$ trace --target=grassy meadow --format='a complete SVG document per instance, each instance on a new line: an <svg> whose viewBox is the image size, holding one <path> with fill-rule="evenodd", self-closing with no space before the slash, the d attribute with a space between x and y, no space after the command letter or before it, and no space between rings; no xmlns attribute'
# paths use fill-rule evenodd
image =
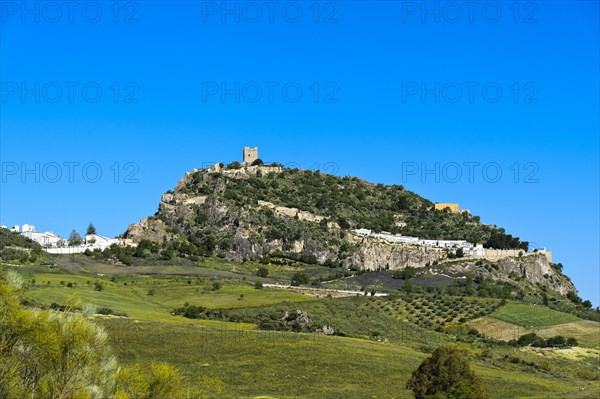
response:
<svg viewBox="0 0 600 399"><path fill-rule="evenodd" d="M177 366L190 384L206 376L222 379L224 392L219 398L379 398L412 398L405 385L411 373L437 345L458 345L467 351L475 371L483 380L493 398L594 398L600 396L600 324L539 306L487 298L453 296L438 294L402 294L393 291L389 297L358 296L342 298L316 298L285 290L255 287L256 282L282 283L294 273L294 266L271 267L268 279L255 276L257 264L232 264L215 258L201 263L157 263L127 267L101 263L85 257L56 257L57 266L1 266L18 271L25 280L23 296L31 306L91 305L109 310L122 316L100 315L93 316L108 332L113 349L121 363L164 361ZM315 326L331 326L336 335L260 330L256 324L261 316L279 320L285 313L305 311ZM576 336L581 347L549 350L511 347L502 342L533 329L541 336ZM220 311L228 317L219 320L193 319L171 315L172 311L186 303ZM332 274L330 269L313 267L311 276Z"/></svg>
<svg viewBox="0 0 600 399"><path fill-rule="evenodd" d="M341 398L412 398L411 393L403 388L411 373L427 355L421 351L405 346L359 339L260 331L241 331L234 328L207 328L143 322L139 323L115 319L102 321L110 333L120 358L127 363L162 360L179 365L191 381L205 374L224 380L226 397L239 398ZM590 398L600 393L600 383L576 378L557 378L550 373L514 367L512 363L507 363L506 369L477 360L474 369L484 380L494 398Z"/></svg>
<svg viewBox="0 0 600 399"><path fill-rule="evenodd" d="M504 306L499 308L489 315L470 321L469 325L489 337L506 341L515 339L527 333L534 332L541 337L547 338L559 335L576 338L581 346L600 348L600 323L587 320L582 320L572 315L556 311L542 306L522 303L509 302Z"/></svg>

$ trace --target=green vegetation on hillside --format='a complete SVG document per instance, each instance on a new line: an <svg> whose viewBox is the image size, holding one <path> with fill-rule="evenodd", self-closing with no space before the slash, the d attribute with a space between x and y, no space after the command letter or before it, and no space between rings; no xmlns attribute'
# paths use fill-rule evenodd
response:
<svg viewBox="0 0 600 399"><path fill-rule="evenodd" d="M126 254L110 254L126 264L131 263L131 257L161 259L166 260L181 257L194 260L214 255L236 260L289 258L307 263L327 262L330 267L357 266L352 258L357 249L348 238L349 229L366 228L379 232L384 231L430 239L448 239L465 240L500 249L520 248L526 251L528 244L498 228L480 223L480 219L466 212L456 213L435 210L433 203L397 185L390 186L370 183L355 177L338 177L317 172L283 168L282 172L241 171L236 176L223 172L200 170L188 175L175 191L166 194L158 212L149 218L147 230L126 231L125 236L135 238L141 244L137 250ZM304 212L304 217L294 216L292 208ZM287 208L287 216L272 206ZM302 250L298 250L298 242L303 242Z"/></svg>
<svg viewBox="0 0 600 399"><path fill-rule="evenodd" d="M44 253L41 245L18 233L14 233L5 228L0 228L0 259L10 263L38 263L44 258Z"/></svg>
<svg viewBox="0 0 600 399"><path fill-rule="evenodd" d="M532 398L592 397L600 392L597 369L600 364L594 357L571 359L541 356L532 348L518 349L501 342L482 338L479 333L465 324L494 314L502 299L454 296L443 293L405 293L385 298L360 295L344 298L308 297L290 291L256 287L254 282L269 280L256 275L260 267L266 267L270 275L280 275L282 266L236 264L236 274L223 275L235 264L215 260L208 266L182 267L182 260L156 261L146 266L123 266L95 263L92 257L79 256L74 259L56 256L57 263L68 265L69 271L61 267L18 266L23 279L23 302L29 307L52 308L65 315L83 309L96 308L94 320L105 327L120 365L140 377L119 382L125 390L137 386L143 391L152 375L142 372L163 361L181 371L170 378L171 372L157 373L174 382L180 374L182 384L202 385L206 398L267 396L281 398L306 397L332 399L352 397L413 398L405 386L411 374L436 346L459 345L494 399L515 397ZM543 340L559 335L574 336L557 331ZM171 275L168 271L179 271L181 275ZM72 307L73 300L82 304ZM290 267L287 282L293 273Z"/></svg>
<svg viewBox="0 0 600 399"><path fill-rule="evenodd" d="M108 399L186 399L199 398L202 390L213 389L220 394L220 380L210 379L193 386L183 386L178 370L168 364L151 362L147 368L136 365L121 370L108 344L108 338L103 328L88 319L84 314L74 311L78 306L71 304L60 312L26 309L19 304L19 288L22 284L21 276L12 271L6 274L11 286L0 280L0 357L2 361L0 369L0 396L4 399L30 398L85 399L101 398Z"/></svg>
<svg viewBox="0 0 600 399"><path fill-rule="evenodd" d="M378 232L385 231L431 239L462 239L496 248L527 248L529 244L507 234L504 230L481 224L478 217L473 217L466 213L455 214L444 211L435 211L431 202L397 185L388 186L381 184L374 184L355 177L339 177L314 171L286 169L280 173L252 176L242 179L231 178L221 174L198 171L192 175L192 183L181 190L185 193L200 195L218 196L234 209L256 205L259 200L271 202L279 206L292 207L318 215L327 217L329 221L336 222L343 228L367 228ZM271 232L282 233L281 226L269 226ZM406 223L401 228L397 222ZM196 219L201 223L210 221Z"/></svg>

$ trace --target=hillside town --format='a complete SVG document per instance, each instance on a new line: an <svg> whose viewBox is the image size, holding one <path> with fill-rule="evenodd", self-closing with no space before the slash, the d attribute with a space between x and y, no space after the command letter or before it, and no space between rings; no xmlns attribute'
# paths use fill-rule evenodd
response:
<svg viewBox="0 0 600 399"><path fill-rule="evenodd" d="M122 246L137 246L131 239L111 238L94 233L90 234L86 234L81 244L70 246L68 240L50 231L42 232L36 231L35 225L27 224L23 224L22 226L16 225L10 228L11 232L20 234L40 244L48 253L55 254L69 254L82 253L88 250L103 250L115 244ZM9 228L6 226L0 226L3 228Z"/></svg>
<svg viewBox="0 0 600 399"><path fill-rule="evenodd" d="M545 248L533 250L535 252L524 252L518 249L498 249L484 248L482 244L474 244L464 240L432 240L394 234L387 232L376 233L368 229L357 229L352 232L359 236L383 240L392 243L399 243L424 247L428 248L447 249L462 249L464 257L482 258L494 260L512 256L520 256L532 254L543 254L547 258L549 262L552 262L552 252Z"/></svg>

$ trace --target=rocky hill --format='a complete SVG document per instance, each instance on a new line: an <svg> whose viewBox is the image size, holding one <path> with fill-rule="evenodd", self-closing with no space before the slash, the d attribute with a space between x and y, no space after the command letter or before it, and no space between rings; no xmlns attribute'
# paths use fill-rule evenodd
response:
<svg viewBox="0 0 600 399"><path fill-rule="evenodd" d="M570 281L557 270L542 255L526 254L528 244L494 226L481 224L479 218L466 212L458 213L435 210L433 203L401 187L370 183L355 177L338 177L317 172L283 168L278 165L244 166L234 163L226 167L222 164L189 173L171 190L163 195L156 214L130 226L123 236L140 243L139 251L157 251L157 245L166 257L180 256L194 258L214 255L236 261L254 260L268 262L279 262L292 259L307 263L357 270L399 270L410 266L415 268L442 267L457 255L455 250L394 243L355 235L353 229L366 228L378 232L384 231L434 240L466 240L489 248L520 249L527 255L494 262L494 269L470 259L451 263L453 268L502 281L515 274L533 284L543 286L564 294L575 289Z"/></svg>

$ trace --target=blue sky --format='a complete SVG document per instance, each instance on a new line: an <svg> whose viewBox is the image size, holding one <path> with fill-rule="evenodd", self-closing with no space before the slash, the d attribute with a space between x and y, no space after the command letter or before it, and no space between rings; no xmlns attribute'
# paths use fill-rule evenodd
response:
<svg viewBox="0 0 600 399"><path fill-rule="evenodd" d="M377 182L402 185L436 202L454 202L523 239L552 250L584 297L599 305L599 160L598 1L483 2L471 9L458 2L357 1L316 2L227 2L179 1L81 2L71 10L60 3L0 1L0 154L2 162L1 223L5 225L29 223L67 236L73 227L81 231L93 220L100 233L112 236L122 233L127 225L155 212L161 194L175 185L185 172L214 162L240 160L243 145L259 146L262 159L360 177Z"/></svg>

